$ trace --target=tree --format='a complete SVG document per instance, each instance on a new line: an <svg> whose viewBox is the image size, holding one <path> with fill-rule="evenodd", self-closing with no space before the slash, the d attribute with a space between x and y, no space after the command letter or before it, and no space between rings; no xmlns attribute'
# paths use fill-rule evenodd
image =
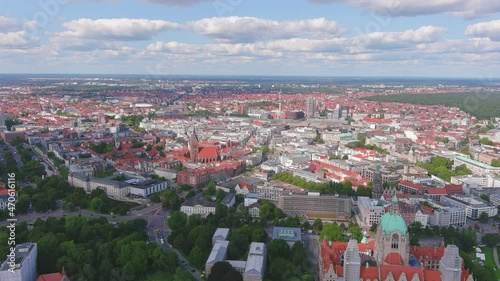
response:
<svg viewBox="0 0 500 281"><path fill-rule="evenodd" d="M160 201L160 197L159 193L157 193L153 194L150 198L151 202L155 203L159 203Z"/></svg>
<svg viewBox="0 0 500 281"><path fill-rule="evenodd" d="M488 195L483 194L483 195L480 196L481 199L487 202L491 201L490 200L488 196Z"/></svg>
<svg viewBox="0 0 500 281"><path fill-rule="evenodd" d="M291 251L291 255L293 264L297 267L301 267L305 269L307 266L307 253L301 241L296 241L292 247Z"/></svg>
<svg viewBox="0 0 500 281"><path fill-rule="evenodd" d="M208 195L216 195L216 182L213 180L212 180L208 183L206 193Z"/></svg>
<svg viewBox="0 0 500 281"><path fill-rule="evenodd" d="M486 212L482 212L479 217L479 221L482 223L488 223L489 217L487 213Z"/></svg>
<svg viewBox="0 0 500 281"><path fill-rule="evenodd" d="M492 141L488 138L486 137L484 137L480 139L480 143L484 145L492 145L494 144L493 141Z"/></svg>
<svg viewBox="0 0 500 281"><path fill-rule="evenodd" d="M186 225L187 219L186 215L183 213L179 211L174 211L176 212L173 212L168 220L168 224L172 230L173 231L177 231L181 229L182 227Z"/></svg>
<svg viewBox="0 0 500 281"><path fill-rule="evenodd" d="M290 257L290 249L288 245L284 240L280 239L276 239L271 241L268 245L268 254L270 259L277 258L277 257L288 258Z"/></svg>
<svg viewBox="0 0 500 281"><path fill-rule="evenodd" d="M240 273L233 268L228 262L224 261L225 262L218 262L213 266L210 274L208 277L208 281L232 281L243 280L243 279Z"/></svg>
<svg viewBox="0 0 500 281"><path fill-rule="evenodd" d="M316 234L317 233L321 232L323 228L323 224L321 220L321 218L320 220L319 218L315 220L313 224L313 230Z"/></svg>
<svg viewBox="0 0 500 281"><path fill-rule="evenodd" d="M481 238L481 242L489 247L494 247L499 244L500 244L500 235L495 233L488 233L490 234L486 234Z"/></svg>
<svg viewBox="0 0 500 281"><path fill-rule="evenodd" d="M340 242L344 242L347 240L343 235L343 229L336 223L328 223L324 225L320 235L320 242L321 240L322 242L325 237L330 241Z"/></svg>
<svg viewBox="0 0 500 281"><path fill-rule="evenodd" d="M348 230L348 234L349 232L351 234L351 238L356 239L360 243L363 238L362 229L357 225L353 225L355 226L351 226Z"/></svg>
<svg viewBox="0 0 500 281"><path fill-rule="evenodd" d="M174 281L187 281L194 280L190 273L187 271L180 268L177 268L175 276L173 280Z"/></svg>

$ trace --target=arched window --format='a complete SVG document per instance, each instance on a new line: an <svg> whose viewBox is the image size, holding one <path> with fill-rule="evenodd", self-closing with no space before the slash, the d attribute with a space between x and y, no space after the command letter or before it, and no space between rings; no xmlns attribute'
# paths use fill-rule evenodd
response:
<svg viewBox="0 0 500 281"><path fill-rule="evenodd" d="M398 249L399 247L399 235L396 233L395 232L392 236L391 247L393 249Z"/></svg>

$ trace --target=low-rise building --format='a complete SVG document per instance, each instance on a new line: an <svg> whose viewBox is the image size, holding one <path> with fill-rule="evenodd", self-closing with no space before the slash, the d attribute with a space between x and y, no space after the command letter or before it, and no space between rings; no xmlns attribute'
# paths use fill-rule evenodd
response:
<svg viewBox="0 0 500 281"><path fill-rule="evenodd" d="M281 196L278 201L278 207L288 214L297 215L305 215L309 218L320 218L337 220L335 219L344 220L350 218L351 214L351 202L348 196L344 195L336 195L332 194L322 195L314 192L310 192L307 194L300 194L288 193Z"/></svg>
<svg viewBox="0 0 500 281"><path fill-rule="evenodd" d="M157 193L163 191L168 188L167 187L167 182L161 182L154 180L138 180L135 179L131 180L125 181L130 184L130 195L132 196L136 196L146 198L155 193Z"/></svg>
<svg viewBox="0 0 500 281"><path fill-rule="evenodd" d="M260 185L256 187L256 191L259 196L260 199L276 202L278 201L278 200L281 196L282 195L285 188L277 186L269 185Z"/></svg>
<svg viewBox="0 0 500 281"><path fill-rule="evenodd" d="M227 193L223 199L222 202L222 204L226 205L227 208L231 207L235 204L235 200L236 196L234 193Z"/></svg>
<svg viewBox="0 0 500 281"><path fill-rule="evenodd" d="M260 209L261 205L257 202L254 203L248 206L249 213L252 217L256 218L260 217Z"/></svg>
<svg viewBox="0 0 500 281"><path fill-rule="evenodd" d="M217 228L212 238L212 246L214 246L216 241L220 240L224 241L229 239L230 229L228 228Z"/></svg>
<svg viewBox="0 0 500 281"><path fill-rule="evenodd" d="M259 195L256 193L250 193L246 195L244 199L244 206L247 207L248 207L253 204L259 201Z"/></svg>
<svg viewBox="0 0 500 281"><path fill-rule="evenodd" d="M250 245L249 253L247 259L245 270L243 274L243 281L260 281L264 280L264 276L266 271L266 267L267 251L265 243L253 242Z"/></svg>
<svg viewBox="0 0 500 281"><path fill-rule="evenodd" d="M130 194L130 184L125 182L117 181L113 180L96 178L88 176L81 174L76 173L74 174L70 174L68 178L69 183L73 186L82 188L88 193L89 193L96 189L102 189L106 193L108 197L118 200L124 199L126 197Z"/></svg>
<svg viewBox="0 0 500 281"><path fill-rule="evenodd" d="M291 248L296 242L301 242L302 240L302 235L301 230L300 228L282 227L273 227L272 240L280 239L284 240Z"/></svg>
<svg viewBox="0 0 500 281"><path fill-rule="evenodd" d="M500 206L500 194L491 194L489 197L490 202L495 206Z"/></svg>
<svg viewBox="0 0 500 281"><path fill-rule="evenodd" d="M358 197L357 202L360 213L360 218L363 223L369 226L376 224L380 224L380 220L382 216L385 212L385 208L384 206L388 204L386 201L385 205L382 200L378 199L372 199L368 197Z"/></svg>
<svg viewBox="0 0 500 281"><path fill-rule="evenodd" d="M225 240L217 240L214 245L209 256L205 265L205 272L206 276L209 276L211 272L212 268L217 262L221 262L225 261L227 257L227 253L229 245L229 241Z"/></svg>
<svg viewBox="0 0 500 281"><path fill-rule="evenodd" d="M495 206L489 203L477 198L473 198L472 196L458 195L453 195L449 196L444 196L441 201L446 204L454 206L460 208L465 209L467 217L474 219L478 219L482 213L486 213L490 217L495 217L498 213L498 208Z"/></svg>
<svg viewBox="0 0 500 281"><path fill-rule="evenodd" d="M454 162L453 169L454 169L459 166L464 165L469 169L471 170L474 175L485 176L491 173L499 173L500 171L500 167L494 167L490 165L465 157L461 156L456 156Z"/></svg>
<svg viewBox="0 0 500 281"><path fill-rule="evenodd" d="M194 215L196 214L200 215L204 217L208 216L210 213L215 214L216 206L215 202L211 202L187 200L187 201L182 204L180 211L184 213L188 216Z"/></svg>

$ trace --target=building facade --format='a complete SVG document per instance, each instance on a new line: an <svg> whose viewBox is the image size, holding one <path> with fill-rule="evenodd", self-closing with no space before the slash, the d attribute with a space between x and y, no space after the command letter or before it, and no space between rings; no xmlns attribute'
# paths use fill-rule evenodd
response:
<svg viewBox="0 0 500 281"><path fill-rule="evenodd" d="M288 214L305 215L311 218L337 219L342 220L350 218L351 214L351 202L348 196L342 195L321 195L310 192L306 195L298 194L283 194L278 200L278 207Z"/></svg>
<svg viewBox="0 0 500 281"><path fill-rule="evenodd" d="M13 262L14 266L14 273L9 270L11 265L8 263L12 261L8 255L7 258L0 266L0 281L35 281L37 277L37 257L38 251L36 243L23 243L25 244L20 244L15 247L14 260Z"/></svg>

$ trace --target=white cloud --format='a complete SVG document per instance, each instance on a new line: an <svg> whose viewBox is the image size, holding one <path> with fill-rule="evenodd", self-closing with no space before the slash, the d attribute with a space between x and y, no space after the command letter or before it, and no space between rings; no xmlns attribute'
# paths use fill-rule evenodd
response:
<svg viewBox="0 0 500 281"><path fill-rule="evenodd" d="M484 0L438 0L426 1L404 0L308 0L311 2L321 4L343 3L366 8L380 14L395 16L413 16L433 14L444 13L463 18L470 19L482 17L486 17L494 15L500 11L500 1Z"/></svg>
<svg viewBox="0 0 500 281"><path fill-rule="evenodd" d="M322 18L288 21L278 21L267 19L251 17L241 17L233 16L231 17L223 17L205 18L200 20L186 23L186 27L197 33L213 38L219 42L251 42L300 37L313 38L328 38L337 37L342 34L347 30L334 21L329 20Z"/></svg>
<svg viewBox="0 0 500 281"><path fill-rule="evenodd" d="M22 48L27 47L29 41L26 35L26 32L22 31L16 31L18 32L14 32L0 33L0 48Z"/></svg>
<svg viewBox="0 0 500 281"><path fill-rule="evenodd" d="M24 30L28 31L32 29L36 26L36 22L34 21L22 21L17 19L5 17L6 16L0 16L0 32L14 32Z"/></svg>
<svg viewBox="0 0 500 281"><path fill-rule="evenodd" d="M93 20L84 18L64 23L63 25L67 30L56 35L62 37L84 38L91 39L99 39L123 41L149 40L154 36L164 31L178 29L178 25L179 24L161 20L135 19L124 18L108 19L101 19Z"/></svg>
<svg viewBox="0 0 500 281"><path fill-rule="evenodd" d="M493 20L495 21L476 23L478 24L469 25L466 29L465 34L470 36L481 37L489 38L492 40L496 41L500 41L500 20Z"/></svg>

